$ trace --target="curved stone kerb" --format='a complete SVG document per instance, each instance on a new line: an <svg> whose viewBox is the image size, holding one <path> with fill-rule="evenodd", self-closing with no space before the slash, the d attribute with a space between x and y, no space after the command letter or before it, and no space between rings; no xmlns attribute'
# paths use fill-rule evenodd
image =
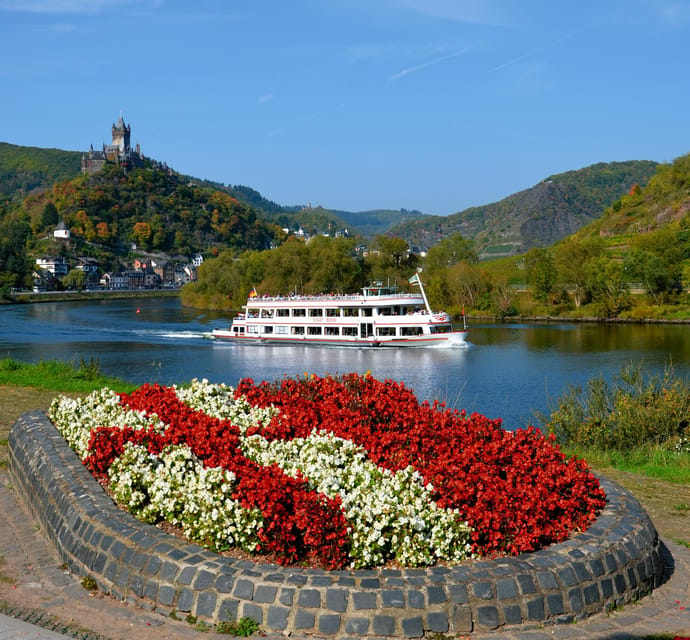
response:
<svg viewBox="0 0 690 640"><path fill-rule="evenodd" d="M22 415L12 427L9 440L9 466L15 486L63 560L78 575L93 575L102 591L167 614L174 610L188 612L210 623L248 615L264 628L275 631L334 636L377 636L420 637L427 633L462 633L568 623L639 598L659 584L663 572L658 535L645 511L631 494L612 482L601 480L609 502L590 530L535 553L490 560L471 561L455 567L331 571L282 567L225 558L139 522L115 506L43 413L36 411Z"/></svg>

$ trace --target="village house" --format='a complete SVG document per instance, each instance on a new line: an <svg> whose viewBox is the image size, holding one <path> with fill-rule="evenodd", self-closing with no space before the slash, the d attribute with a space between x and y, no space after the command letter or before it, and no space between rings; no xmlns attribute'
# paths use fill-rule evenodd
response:
<svg viewBox="0 0 690 640"><path fill-rule="evenodd" d="M65 240L69 240L71 236L71 232L70 231L65 224L64 221L60 220L53 233L53 237L56 239Z"/></svg>
<svg viewBox="0 0 690 640"><path fill-rule="evenodd" d="M44 256L35 260L39 270L43 270L49 272L59 279L67 275L69 271L69 266L66 259L63 257L56 257Z"/></svg>

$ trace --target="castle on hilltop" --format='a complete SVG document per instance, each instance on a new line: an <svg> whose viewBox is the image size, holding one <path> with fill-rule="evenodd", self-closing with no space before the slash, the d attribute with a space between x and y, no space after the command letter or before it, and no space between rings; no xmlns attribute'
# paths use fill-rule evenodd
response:
<svg viewBox="0 0 690 640"><path fill-rule="evenodd" d="M124 122L121 114L116 123L112 125L112 144L102 146L102 150L97 150L91 145L88 155L84 154L81 161L81 172L87 174L92 174L101 170L105 164L115 164L124 168L143 167L143 156L140 151L139 143L133 150L130 144L131 134L131 127Z"/></svg>

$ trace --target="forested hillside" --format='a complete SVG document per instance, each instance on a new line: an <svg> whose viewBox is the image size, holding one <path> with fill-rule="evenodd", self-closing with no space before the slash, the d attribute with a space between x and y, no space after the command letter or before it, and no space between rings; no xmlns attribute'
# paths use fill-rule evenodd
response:
<svg viewBox="0 0 690 640"><path fill-rule="evenodd" d="M225 184L201 178L178 174L183 182L227 194L256 211L258 217L284 228L295 229L301 227L310 234L347 229L350 234L370 237L387 232L390 228L403 221L414 219L424 214L414 211L380 210L360 212L334 211L308 205L282 205L266 198L253 188L246 186ZM18 146L0 142L0 196L6 196L12 199L21 199L33 191L52 187L54 183L72 179L80 175L82 152L75 152ZM149 164L156 164L149 159Z"/></svg>
<svg viewBox="0 0 690 640"><path fill-rule="evenodd" d="M52 186L56 182L72 179L81 173L81 153L51 149L18 146L6 143L0 141L0 195L6 197L21 197L27 195L36 189L47 188Z"/></svg>
<svg viewBox="0 0 690 640"><path fill-rule="evenodd" d="M445 237L457 233L474 240L482 258L522 253L532 247L545 247L571 234L600 216L605 208L636 185L645 185L656 169L657 163L648 161L601 163L582 169L551 176L529 189L524 190L495 203L472 208L446 217L430 216L394 227L389 233L403 238L411 244L429 247Z"/></svg>
<svg viewBox="0 0 690 640"><path fill-rule="evenodd" d="M25 199L20 211L28 216L34 229L44 228L43 210L50 203L56 207L57 213L77 239L114 248L132 243L144 250L188 255L194 252L203 252L219 246L237 250L269 248L276 239L277 228L258 219L255 211L226 193L188 183L183 177L164 168L152 168L137 169L126 172L114 166L107 166L97 174L80 176L71 181L59 183L41 194Z"/></svg>

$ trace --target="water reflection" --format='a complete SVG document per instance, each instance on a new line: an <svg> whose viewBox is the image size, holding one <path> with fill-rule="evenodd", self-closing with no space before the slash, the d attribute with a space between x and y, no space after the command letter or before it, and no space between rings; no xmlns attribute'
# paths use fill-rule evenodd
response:
<svg viewBox="0 0 690 640"><path fill-rule="evenodd" d="M407 349L329 348L304 346L234 345L213 342L208 336L213 327L228 324L220 315L182 308L177 299L152 299L15 305L0 307L0 355L27 361L54 359L74 362L96 358L104 372L135 382L184 383L196 377L235 385L239 379L272 380L305 373L334 374L369 371L376 377L404 382L423 399L440 399L454 406L503 420L509 429L530 423L533 410L544 411L570 384L583 384L591 376L601 374L610 378L629 362L640 362L650 371L660 372L671 361L677 374L687 375L690 368L690 341L686 340L688 328L681 325L615 325L554 323L526 324L478 323L470 327L470 345L464 347Z"/></svg>

